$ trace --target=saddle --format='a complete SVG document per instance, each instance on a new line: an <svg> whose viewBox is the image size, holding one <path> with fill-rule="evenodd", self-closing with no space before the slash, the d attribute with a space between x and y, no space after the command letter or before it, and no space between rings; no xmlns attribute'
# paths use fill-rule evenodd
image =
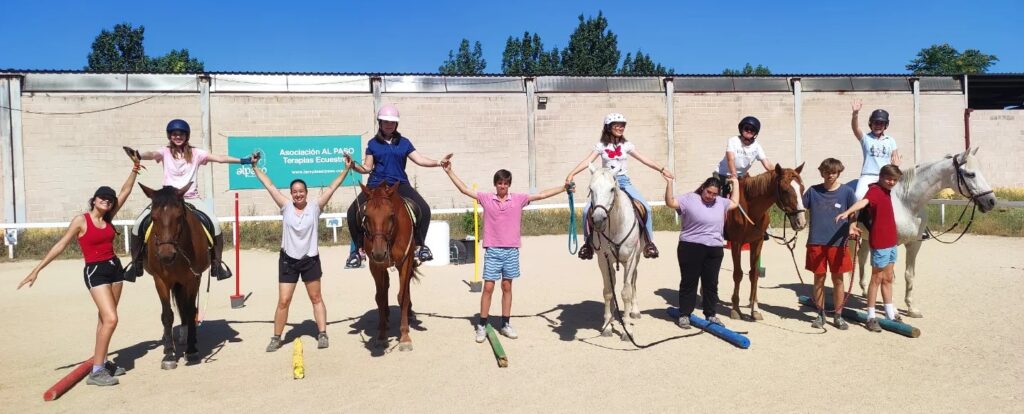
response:
<svg viewBox="0 0 1024 414"><path fill-rule="evenodd" d="M205 213L191 205L192 204L185 203L187 211L191 212L195 217L199 219L202 224L204 232L209 244L211 250L214 244L213 238L214 230L212 221ZM148 242L152 228L151 214L147 213L144 216L140 224L140 234L143 235L143 243Z"/></svg>
<svg viewBox="0 0 1024 414"><path fill-rule="evenodd" d="M412 219L412 223L414 228L415 228L419 220L419 209L417 204L410 199L406 197L402 197L406 209ZM361 223L364 218L365 208L365 203L361 203L357 209L357 221Z"/></svg>

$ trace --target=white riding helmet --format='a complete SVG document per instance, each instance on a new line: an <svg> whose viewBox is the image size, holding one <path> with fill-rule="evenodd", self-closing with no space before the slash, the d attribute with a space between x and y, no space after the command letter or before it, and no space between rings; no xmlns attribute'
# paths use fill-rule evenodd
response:
<svg viewBox="0 0 1024 414"><path fill-rule="evenodd" d="M618 122L621 123L627 123L625 116L619 113L609 113L604 120L604 124L607 125Z"/></svg>
<svg viewBox="0 0 1024 414"><path fill-rule="evenodd" d="M377 116L378 120L386 121L399 122L399 112L396 106L392 104L384 104L379 110Z"/></svg>

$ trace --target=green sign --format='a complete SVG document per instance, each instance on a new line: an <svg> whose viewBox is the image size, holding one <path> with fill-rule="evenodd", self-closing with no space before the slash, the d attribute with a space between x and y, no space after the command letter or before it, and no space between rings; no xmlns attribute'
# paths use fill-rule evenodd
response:
<svg viewBox="0 0 1024 414"><path fill-rule="evenodd" d="M310 188L325 187L331 183L344 168L344 154L350 154L355 163L361 163L361 137L357 135L338 135L336 136L279 136L257 137L228 137L228 153L234 157L245 157L257 151L262 152L262 158L256 166L233 164L229 165L229 190L264 188L251 168L261 168L277 188L286 189L294 179L303 179ZM351 171L342 184L346 186L357 186L361 181L361 175Z"/></svg>

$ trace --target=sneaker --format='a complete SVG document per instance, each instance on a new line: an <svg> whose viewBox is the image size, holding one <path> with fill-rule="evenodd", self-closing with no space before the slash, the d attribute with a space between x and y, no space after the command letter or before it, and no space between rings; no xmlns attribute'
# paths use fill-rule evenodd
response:
<svg viewBox="0 0 1024 414"><path fill-rule="evenodd" d="M481 343L485 341L487 337L485 326L477 324L475 327L475 340L477 343Z"/></svg>
<svg viewBox="0 0 1024 414"><path fill-rule="evenodd" d="M113 377L106 369L103 369L92 373L87 376L87 385L108 386L116 385L120 382L118 379Z"/></svg>
<svg viewBox="0 0 1024 414"><path fill-rule="evenodd" d="M881 332L882 330L880 326L879 322L877 318L872 318L867 321L865 325L866 329L867 329L872 332Z"/></svg>
<svg viewBox="0 0 1024 414"><path fill-rule="evenodd" d="M270 343L266 346L266 352L273 352L281 348L283 344L280 336L274 336L271 337Z"/></svg>
<svg viewBox="0 0 1024 414"><path fill-rule="evenodd" d="M677 323L678 326L683 329L690 329L691 325L690 320L688 316L682 316L678 318Z"/></svg>
<svg viewBox="0 0 1024 414"><path fill-rule="evenodd" d="M433 256L431 250L426 246L424 245L419 247L416 256L420 262L424 262L433 260Z"/></svg>
<svg viewBox="0 0 1024 414"><path fill-rule="evenodd" d="M501 328L499 332L503 335L511 339L516 339L519 337L514 329L510 324L507 324Z"/></svg>
<svg viewBox="0 0 1024 414"><path fill-rule="evenodd" d="M361 267L362 263L362 259L359 253L352 253L347 260L345 266L348 269Z"/></svg>
<svg viewBox="0 0 1024 414"><path fill-rule="evenodd" d="M648 243L644 249L643 254L645 258L659 258L659 251L653 243Z"/></svg>
<svg viewBox="0 0 1024 414"><path fill-rule="evenodd" d="M320 332L318 336L318 349L322 349L330 347L329 346L329 340L328 336L326 332Z"/></svg>
<svg viewBox="0 0 1024 414"><path fill-rule="evenodd" d="M711 316L706 319L709 324L714 324L724 326L724 325L721 321L717 316Z"/></svg>
<svg viewBox="0 0 1024 414"><path fill-rule="evenodd" d="M584 245L580 247L577 255L580 259L585 260L591 260L593 257L593 250L589 244L590 243L584 243Z"/></svg>
<svg viewBox="0 0 1024 414"><path fill-rule="evenodd" d="M811 324L812 328L818 329L823 328L825 324L824 315L820 313L819 313Z"/></svg>
<svg viewBox="0 0 1024 414"><path fill-rule="evenodd" d="M834 326L841 330L847 330L849 326L845 320L838 314L834 316L833 322Z"/></svg>
<svg viewBox="0 0 1024 414"><path fill-rule="evenodd" d="M126 370L122 367L118 366L111 361L105 361L104 368L113 376L121 376L125 374Z"/></svg>

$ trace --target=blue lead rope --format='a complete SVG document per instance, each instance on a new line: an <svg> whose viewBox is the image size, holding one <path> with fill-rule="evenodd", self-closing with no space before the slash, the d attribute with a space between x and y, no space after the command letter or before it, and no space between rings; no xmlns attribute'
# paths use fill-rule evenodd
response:
<svg viewBox="0 0 1024 414"><path fill-rule="evenodd" d="M574 205L574 194L575 184L571 182L567 191L569 199L569 205L570 215L568 227L568 250L571 255L576 255L578 248L578 241L576 229L576 215Z"/></svg>

